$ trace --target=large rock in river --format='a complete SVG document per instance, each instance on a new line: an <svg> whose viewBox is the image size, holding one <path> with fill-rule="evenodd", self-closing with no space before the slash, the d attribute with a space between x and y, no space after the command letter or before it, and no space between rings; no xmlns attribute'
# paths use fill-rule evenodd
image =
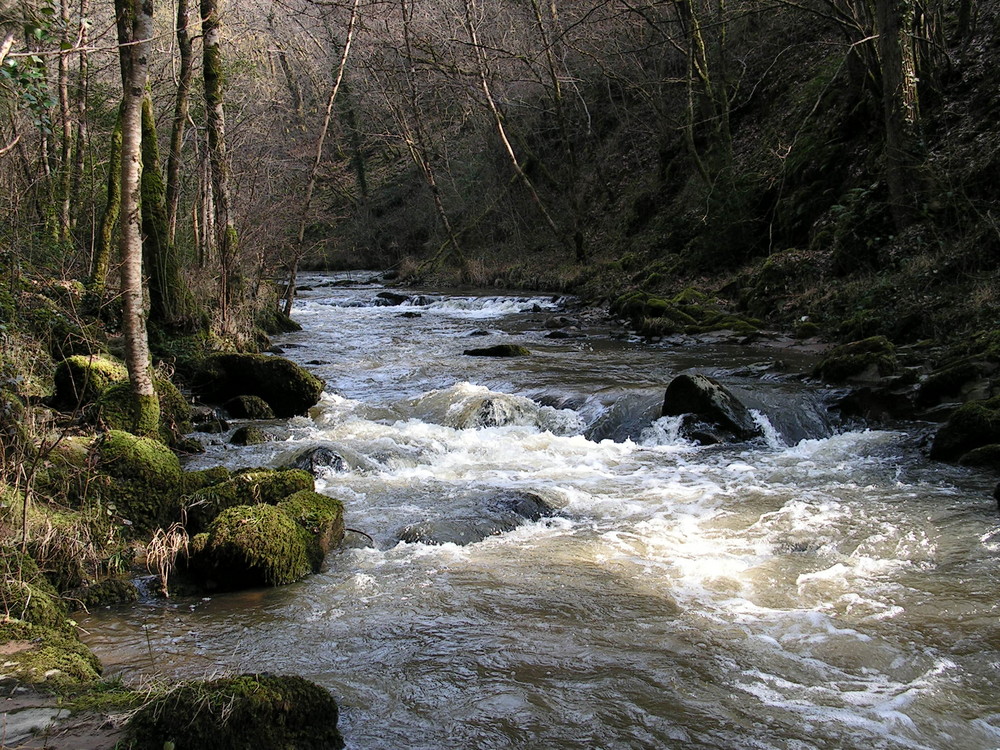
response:
<svg viewBox="0 0 1000 750"><path fill-rule="evenodd" d="M966 454L978 448L1000 442L1000 395L987 400L967 403L954 412L947 422L938 430L933 442L930 455L933 459L948 461L959 459Z"/></svg>
<svg viewBox="0 0 1000 750"><path fill-rule="evenodd" d="M724 386L712 378L699 374L685 373L676 377L667 387L660 416L689 416L682 429L688 437L704 444L711 444L736 440L746 440L763 435L763 431L749 410Z"/></svg>
<svg viewBox="0 0 1000 750"><path fill-rule="evenodd" d="M193 381L194 388L205 400L222 403L240 396L258 396L267 403L278 418L285 418L302 414L318 402L325 383L292 361L280 357L254 354L239 354L227 353L211 355L204 360Z"/></svg>

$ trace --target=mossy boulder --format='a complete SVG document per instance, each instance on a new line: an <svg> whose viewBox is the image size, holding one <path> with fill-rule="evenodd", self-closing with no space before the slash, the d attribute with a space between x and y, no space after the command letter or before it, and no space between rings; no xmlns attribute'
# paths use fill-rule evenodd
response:
<svg viewBox="0 0 1000 750"><path fill-rule="evenodd" d="M276 417L286 418L304 413L319 401L324 387L324 382L290 360L279 357L265 355L224 353L211 355L205 358L193 380L193 386L202 397L211 402L224 403L238 396L258 396L267 403Z"/></svg>
<svg viewBox="0 0 1000 750"><path fill-rule="evenodd" d="M309 548L309 558L314 572L318 572L327 553L342 541L344 534L343 503L336 499L308 490L302 490L281 501L277 507L291 518L309 533L311 541Z"/></svg>
<svg viewBox="0 0 1000 750"><path fill-rule="evenodd" d="M131 603L139 599L139 590L132 581L121 578L110 578L82 586L64 593L64 598L73 606L90 609L92 608Z"/></svg>
<svg viewBox="0 0 1000 750"><path fill-rule="evenodd" d="M828 382L838 383L868 381L873 381L892 374L897 370L896 350L892 343L882 336L877 336L834 347L813 371L814 376Z"/></svg>
<svg viewBox="0 0 1000 750"><path fill-rule="evenodd" d="M242 395L228 401L223 405L231 417L238 419L266 420L275 418L275 414L266 401L258 396L248 395Z"/></svg>
<svg viewBox="0 0 1000 750"><path fill-rule="evenodd" d="M530 350L523 346L514 344L500 344L495 346L470 349L463 351L464 356L505 358L527 356L531 354Z"/></svg>
<svg viewBox="0 0 1000 750"><path fill-rule="evenodd" d="M202 470L187 472L183 474L184 491L186 494L195 492L201 489L224 482L232 478L232 472L227 468L223 466L217 466Z"/></svg>
<svg viewBox="0 0 1000 750"><path fill-rule="evenodd" d="M251 747L272 750L339 750L345 746L338 728L339 710L335 699L323 688L298 676L242 675L203 682L183 683L162 696L151 701L132 716L126 730L128 746L135 750L160 749L169 745L180 749L217 750L246 750Z"/></svg>
<svg viewBox="0 0 1000 750"><path fill-rule="evenodd" d="M12 618L0 619L0 642L5 643L4 653L0 657L0 679L7 677L13 678L23 683L58 689L66 689L95 682L100 679L101 665L92 652L72 634Z"/></svg>
<svg viewBox="0 0 1000 750"><path fill-rule="evenodd" d="M688 288L670 298L659 297L645 292L635 291L621 296L612 303L611 312L627 319L630 325L639 334L648 337L656 337L680 334L694 335L727 330L746 335L756 332L761 325L761 321L726 311L720 303L702 292Z"/></svg>
<svg viewBox="0 0 1000 750"><path fill-rule="evenodd" d="M162 442L173 447L179 446L183 439L183 435L192 431L190 404L173 384L168 380L156 377L154 381L154 387L159 403L159 437ZM134 423L133 408L133 398L130 384L127 382L114 384L103 391L88 411L90 421L108 429L131 431Z"/></svg>
<svg viewBox="0 0 1000 750"><path fill-rule="evenodd" d="M933 442L930 455L933 459L948 461L956 460L973 450L1000 442L1000 396L984 401L969 402L960 407L938 431Z"/></svg>
<svg viewBox="0 0 1000 750"><path fill-rule="evenodd" d="M275 505L285 498L299 491L314 489L314 478L308 472L297 469L284 470L256 469L240 472L217 484L211 485L192 493L186 498L187 526L190 533L196 534L207 529L209 525L222 511L236 506L262 504Z"/></svg>
<svg viewBox="0 0 1000 750"><path fill-rule="evenodd" d="M128 371L124 364L110 357L97 355L74 355L60 362L54 372L55 395L52 399L52 405L58 409L69 410L95 402L112 385L128 383Z"/></svg>
<svg viewBox="0 0 1000 750"><path fill-rule="evenodd" d="M963 455L960 459L959 463L964 466L996 470L1000 470L1000 444L995 443L974 449Z"/></svg>
<svg viewBox="0 0 1000 750"><path fill-rule="evenodd" d="M130 522L135 533L143 534L157 528L167 526L179 517L180 499L184 489L183 473L177 456L165 445L155 440L135 436L121 430L111 430L95 441L93 449L99 474L95 481L100 486L102 498Z"/></svg>
<svg viewBox="0 0 1000 750"><path fill-rule="evenodd" d="M314 570L309 550L313 542L310 533L283 511L272 505L240 505L222 511L212 522L205 536L197 538L188 560L188 569L208 590L229 590L289 584L302 578Z"/></svg>
<svg viewBox="0 0 1000 750"><path fill-rule="evenodd" d="M700 374L684 373L673 379L667 387L660 416L687 416L683 430L688 437L706 444L750 439L762 435L762 430L747 407L730 391L716 380Z"/></svg>
<svg viewBox="0 0 1000 750"><path fill-rule="evenodd" d="M230 443L234 445L245 446L259 445L267 442L273 438L264 430L258 427L251 425L246 425L236 429L230 439Z"/></svg>
<svg viewBox="0 0 1000 750"><path fill-rule="evenodd" d="M36 563L32 558L12 549L5 549L0 555L0 561L3 567L3 577L0 581L0 605L8 617L53 630L72 634L74 632L68 618L68 609L53 586L40 571Z"/></svg>

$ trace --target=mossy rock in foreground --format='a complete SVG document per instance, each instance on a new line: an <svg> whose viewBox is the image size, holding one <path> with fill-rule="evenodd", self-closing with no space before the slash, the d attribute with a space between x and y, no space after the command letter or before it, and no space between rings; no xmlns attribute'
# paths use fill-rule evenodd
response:
<svg viewBox="0 0 1000 750"><path fill-rule="evenodd" d="M193 380L194 387L207 401L223 403L238 396L257 396L264 400L278 418L286 418L304 413L320 400L325 383L298 365L282 357L248 354L226 354L211 355L205 359Z"/></svg>
<svg viewBox="0 0 1000 750"><path fill-rule="evenodd" d="M187 569L209 590L229 590L289 584L302 578L314 570L310 554L311 539L309 533L286 513L271 505L242 505L226 509L215 518L205 536L197 535L193 541Z"/></svg>
<svg viewBox="0 0 1000 750"><path fill-rule="evenodd" d="M175 447L181 443L183 434L192 432L190 404L171 382L162 378L154 378L154 386L159 404L159 438L165 444ZM131 431L134 425L133 398L130 384L126 382L112 385L105 390L95 402L90 412L90 421L102 424L107 429Z"/></svg>
<svg viewBox="0 0 1000 750"><path fill-rule="evenodd" d="M99 476L95 479L106 502L113 504L117 511L131 522L135 531L141 533L167 526L179 516L180 498L184 488L183 474L177 456L163 444L151 439L138 437L123 431L111 430L95 442L93 449L96 454Z"/></svg>
<svg viewBox="0 0 1000 750"><path fill-rule="evenodd" d="M0 641L6 644L0 667L0 678L12 677L23 683L59 689L66 689L95 682L100 679L101 666L95 655L73 635L19 620L7 618L0 621Z"/></svg>
<svg viewBox="0 0 1000 750"><path fill-rule="evenodd" d="M319 572L326 554L344 538L343 505L341 501L309 490L302 490L281 501L276 507L297 522L310 536L309 557L314 572Z"/></svg>
<svg viewBox="0 0 1000 750"><path fill-rule="evenodd" d="M160 750L168 742L180 750L247 750L252 747L273 750L339 750L345 746L338 728L339 711L336 701L325 689L299 676L248 675L201 682L184 683L140 709L129 721L126 732L128 746L134 750Z"/></svg>
<svg viewBox="0 0 1000 750"><path fill-rule="evenodd" d="M1000 442L1000 395L985 401L970 402L959 408L939 430L934 439L930 454L931 458L944 461L957 460L973 450Z"/></svg>
<svg viewBox="0 0 1000 750"><path fill-rule="evenodd" d="M236 506L262 504L275 505L285 498L301 490L314 490L314 478L310 473L297 469L257 469L240 472L223 481L191 493L186 502L189 532L196 534L206 529L209 525L222 511Z"/></svg>
<svg viewBox="0 0 1000 750"><path fill-rule="evenodd" d="M52 403L56 408L68 410L91 403L96 400L111 386L128 382L128 372L124 364L109 357L99 356L74 355L64 360L57 365L54 376L55 392Z"/></svg>
<svg viewBox="0 0 1000 750"><path fill-rule="evenodd" d="M813 375L829 382L841 383L853 380L872 380L895 373L897 365L895 347L884 336L876 336L843 345L833 348L814 370Z"/></svg>

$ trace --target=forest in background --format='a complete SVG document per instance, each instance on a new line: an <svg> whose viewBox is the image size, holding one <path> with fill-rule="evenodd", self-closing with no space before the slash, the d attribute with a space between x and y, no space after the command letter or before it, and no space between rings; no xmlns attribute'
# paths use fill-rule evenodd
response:
<svg viewBox="0 0 1000 750"><path fill-rule="evenodd" d="M700 3L674 0L373 2L301 2L156 5L153 10L144 167L159 174L158 200L166 235L159 250L149 247L158 234L145 219L146 267L153 298L152 324L191 329L220 326L226 304L222 278L238 287L236 316L272 303L278 282L308 268L398 268L404 278L581 292L591 298L613 298L632 289L658 294L696 286L773 325L788 326L807 315L827 338L847 340L883 333L900 344L984 327L995 320L997 233L994 211L997 150L995 69L997 20L994 6L969 0L832 0ZM4 9L0 142L4 253L28 272L87 281L109 239L108 176L115 171L115 126L122 93L114 10L110 3L37 1ZM205 8L220 15L211 30L220 75L205 77ZM225 110L223 150L212 144L215 102ZM118 285L112 256L108 283Z"/></svg>

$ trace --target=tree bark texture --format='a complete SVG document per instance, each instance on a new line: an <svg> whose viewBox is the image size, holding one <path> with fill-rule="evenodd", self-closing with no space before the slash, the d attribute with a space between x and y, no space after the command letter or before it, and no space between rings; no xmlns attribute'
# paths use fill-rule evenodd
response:
<svg viewBox="0 0 1000 750"><path fill-rule="evenodd" d="M168 241L172 246L175 242L180 192L180 166L182 155L184 136L189 109L189 96L193 75L193 44L189 28L189 22L191 13L190 0L178 0L176 23L176 33L179 57L179 71L166 174L166 204L168 228Z"/></svg>
<svg viewBox="0 0 1000 750"><path fill-rule="evenodd" d="M917 197L920 191L919 160L919 114L916 63L913 39L914 8L911 0L877 0L878 45L882 83L882 97L885 133L885 173L890 199L890 208L897 230L901 230L917 219Z"/></svg>
<svg viewBox="0 0 1000 750"><path fill-rule="evenodd" d="M235 263L238 246L238 237L231 211L231 198L229 186L229 168L226 148L225 119L223 103L224 84L221 45L221 10L219 0L201 0L200 6L203 38L203 73L213 199L215 216L216 242L220 265L220 285L219 296L221 323L224 329L228 329L231 303L239 283Z"/></svg>
<svg viewBox="0 0 1000 750"><path fill-rule="evenodd" d="M142 128L142 107L147 85L153 10L152 0L115 0L119 16L119 42L122 46L123 76L121 183L121 224L119 233L122 264L123 329L126 358L133 399L134 431L141 435L153 435L158 431L159 405L152 381L143 292L143 256L141 218Z"/></svg>

